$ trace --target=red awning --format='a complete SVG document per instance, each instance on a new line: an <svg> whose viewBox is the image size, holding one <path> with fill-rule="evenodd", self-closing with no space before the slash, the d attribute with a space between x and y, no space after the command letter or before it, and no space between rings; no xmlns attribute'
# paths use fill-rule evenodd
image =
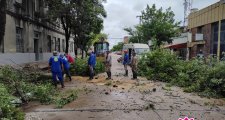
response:
<svg viewBox="0 0 225 120"><path fill-rule="evenodd" d="M187 43L180 43L182 44L178 44L168 45L163 48L170 48L174 49L187 48Z"/></svg>

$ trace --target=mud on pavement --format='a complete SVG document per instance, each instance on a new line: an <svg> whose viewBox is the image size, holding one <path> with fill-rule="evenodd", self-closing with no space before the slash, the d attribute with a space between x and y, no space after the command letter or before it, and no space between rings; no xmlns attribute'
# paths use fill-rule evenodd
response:
<svg viewBox="0 0 225 120"><path fill-rule="evenodd" d="M221 99L212 99L202 98L192 93L184 93L181 88L175 87L166 87L165 83L149 81L144 78L140 78L136 81L130 80L131 76L127 77L123 77L123 66L119 64L116 60L119 56L113 55L113 80L107 81L105 80L106 76L103 74L98 75L95 79L91 81L87 81L88 78L75 76L72 82L66 82L66 89L83 89L86 91L79 95L78 99L66 105L61 109L57 109L52 105L46 106L35 104L27 110L26 115L26 120L176 120L181 117L182 119L186 116L193 118L196 120L225 120L225 101Z"/></svg>

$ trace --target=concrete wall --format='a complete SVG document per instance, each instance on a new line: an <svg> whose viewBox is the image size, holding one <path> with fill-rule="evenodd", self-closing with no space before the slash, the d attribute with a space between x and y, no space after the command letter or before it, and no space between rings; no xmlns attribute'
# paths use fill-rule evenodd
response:
<svg viewBox="0 0 225 120"><path fill-rule="evenodd" d="M6 24L5 29L4 44L4 52L9 53L16 52L16 46L15 48L16 42L16 28L15 21L13 17L9 15L6 15Z"/></svg>
<svg viewBox="0 0 225 120"><path fill-rule="evenodd" d="M3 54L0 54L0 65L13 64L22 64L27 63L36 62L35 59L35 54L33 53L7 53ZM48 59L53 55L50 53L43 53L41 58L43 58L38 62L44 62L46 61L47 63Z"/></svg>

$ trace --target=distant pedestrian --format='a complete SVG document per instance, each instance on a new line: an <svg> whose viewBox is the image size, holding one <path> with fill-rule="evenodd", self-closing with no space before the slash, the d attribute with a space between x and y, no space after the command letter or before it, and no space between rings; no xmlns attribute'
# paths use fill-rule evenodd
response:
<svg viewBox="0 0 225 120"><path fill-rule="evenodd" d="M105 62L105 67L108 78L106 79L109 80L111 79L111 70L112 62L112 58L110 52L111 51L107 51L106 53Z"/></svg>
<svg viewBox="0 0 225 120"><path fill-rule="evenodd" d="M64 88L63 75L63 67L64 69L63 65L63 61L62 60L58 55L57 51L54 51L53 54L52 58L51 56L49 60L49 65L51 69L52 75L53 83L55 86L56 88L57 86L57 78L58 78L61 84L61 87Z"/></svg>
<svg viewBox="0 0 225 120"><path fill-rule="evenodd" d="M133 75L133 79L137 79L137 70L138 60L136 56L136 54L134 51L132 54L131 62L131 66Z"/></svg>
<svg viewBox="0 0 225 120"><path fill-rule="evenodd" d="M62 59L64 69L63 73L63 77L65 73L69 78L71 82L72 80L70 72L70 63L69 63L67 58L65 58L67 57L62 54L60 54L60 56Z"/></svg>
<svg viewBox="0 0 225 120"><path fill-rule="evenodd" d="M127 50L125 50L124 53L123 63L125 71L125 76L128 76L128 71L127 67L129 63L129 56Z"/></svg>
<svg viewBox="0 0 225 120"><path fill-rule="evenodd" d="M89 55L88 63L89 71L89 78L91 81L94 77L94 69L96 62L96 58L94 53L92 51Z"/></svg>

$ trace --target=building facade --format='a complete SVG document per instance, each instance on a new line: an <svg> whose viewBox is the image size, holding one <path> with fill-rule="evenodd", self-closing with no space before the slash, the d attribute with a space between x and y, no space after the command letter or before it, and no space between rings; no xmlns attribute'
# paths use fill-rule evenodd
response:
<svg viewBox="0 0 225 120"><path fill-rule="evenodd" d="M220 2L218 2L203 9L199 10L195 10L191 13L190 14L188 18L188 28L190 33L192 33L192 39L190 43L188 43L188 48L190 52L190 58L194 57L202 50L205 56L214 55L214 56L218 56L218 58L222 58L222 52L225 52L225 0L220 0Z"/></svg>
<svg viewBox="0 0 225 120"><path fill-rule="evenodd" d="M48 9L47 5L44 0L7 0L7 8L6 21L4 41L3 45L4 49L0 55L0 64L9 64L16 63L18 64L39 61L47 61L52 54L52 51L65 52L65 37L64 32L61 25L59 21L54 23L49 22L46 17ZM70 37L69 51L71 55L74 55L74 48L73 39L74 38Z"/></svg>

